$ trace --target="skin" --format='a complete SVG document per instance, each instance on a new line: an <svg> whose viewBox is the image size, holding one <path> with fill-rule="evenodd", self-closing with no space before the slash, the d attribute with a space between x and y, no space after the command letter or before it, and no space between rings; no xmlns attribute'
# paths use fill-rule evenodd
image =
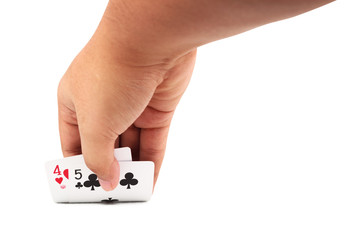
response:
<svg viewBox="0 0 360 240"><path fill-rule="evenodd" d="M195 62L197 46L235 35L265 24L294 16L332 2L327 0L161 0L146 1L142 0L110 0L102 19L96 31L87 44L75 58L60 81L58 91L59 130L64 157L80 154L84 155L86 165L98 176L102 188L109 191L115 188L119 182L119 165L113 154L114 147L131 147L134 160L151 161L155 162L155 186L164 156L169 128L175 110L190 80Z"/></svg>

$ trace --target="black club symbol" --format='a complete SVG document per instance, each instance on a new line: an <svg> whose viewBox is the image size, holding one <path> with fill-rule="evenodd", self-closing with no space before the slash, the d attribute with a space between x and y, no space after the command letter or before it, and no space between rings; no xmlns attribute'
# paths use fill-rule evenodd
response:
<svg viewBox="0 0 360 240"><path fill-rule="evenodd" d="M88 188L91 187L91 191L95 190L94 186L95 187L100 187L100 184L98 180L97 179L97 175L95 174L90 174L88 177L89 180L88 180L84 182L84 186Z"/></svg>
<svg viewBox="0 0 360 240"><path fill-rule="evenodd" d="M78 182L75 186L76 187L79 189L84 186L80 183L82 182Z"/></svg>
<svg viewBox="0 0 360 240"><path fill-rule="evenodd" d="M127 186L127 190L128 188L129 190L131 185L136 185L138 184L138 180L134 178L134 177L133 173L129 172L125 174L125 179L123 179L120 181L120 185L125 186Z"/></svg>

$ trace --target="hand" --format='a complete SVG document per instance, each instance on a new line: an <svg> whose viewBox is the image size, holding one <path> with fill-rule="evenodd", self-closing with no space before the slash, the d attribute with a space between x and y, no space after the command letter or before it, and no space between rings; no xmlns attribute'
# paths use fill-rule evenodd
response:
<svg viewBox="0 0 360 240"><path fill-rule="evenodd" d="M113 190L119 184L119 165L113 154L114 146L131 147L133 160L153 161L155 166L154 186L157 179L164 155L167 137L172 117L176 107L189 82L195 62L196 50L191 51L184 55L145 66L135 64L132 58L131 64L127 63L126 59L122 58L119 49L112 51L105 51L106 44L94 36L87 45L74 60L61 80L58 89L59 128L62 148L63 153L65 157L83 153L87 167L97 175L104 190Z"/></svg>
<svg viewBox="0 0 360 240"><path fill-rule="evenodd" d="M229 0L195 1L187 0L183 1L173 0L135 1L110 0L101 22L93 37L72 63L59 84L58 92L59 124L61 141L64 157L82 153L89 168L97 175L104 190L111 190L117 186L119 178L119 166L113 155L113 150L117 137L119 146L130 146L134 160L153 161L155 165L155 182L156 182L164 155L167 137L171 120L176 107L190 79L194 65L197 46L240 33L265 24L297 15L333 1L334 0L270 1L237 1Z"/></svg>

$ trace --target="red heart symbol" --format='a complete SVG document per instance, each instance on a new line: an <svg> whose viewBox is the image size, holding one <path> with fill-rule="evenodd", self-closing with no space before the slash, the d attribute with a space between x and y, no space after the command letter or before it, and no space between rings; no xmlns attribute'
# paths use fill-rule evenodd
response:
<svg viewBox="0 0 360 240"><path fill-rule="evenodd" d="M63 172L64 176L68 179L69 179L69 170L67 169L66 168Z"/></svg>
<svg viewBox="0 0 360 240"><path fill-rule="evenodd" d="M66 185L61 185L60 187L61 189L65 189L66 187Z"/></svg>
<svg viewBox="0 0 360 240"><path fill-rule="evenodd" d="M57 178L54 180L59 184L61 184L63 180L63 178L61 177Z"/></svg>

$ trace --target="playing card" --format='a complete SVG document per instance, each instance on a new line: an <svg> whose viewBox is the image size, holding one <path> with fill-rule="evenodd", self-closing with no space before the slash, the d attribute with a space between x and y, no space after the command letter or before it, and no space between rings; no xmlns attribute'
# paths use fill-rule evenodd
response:
<svg viewBox="0 0 360 240"><path fill-rule="evenodd" d="M118 148L114 149L114 154L115 158L119 161L132 161L131 150L129 147L121 147L123 148Z"/></svg>
<svg viewBox="0 0 360 240"><path fill-rule="evenodd" d="M97 176L87 168L82 155L75 156L58 160L50 161L46 163L46 170L52 195L55 202L81 202L136 201L145 201L149 200L152 194L153 185L154 167L153 162L145 161L141 161L131 162L131 150L128 148L115 149L114 154L120 165L120 176L119 185L112 191L108 192L103 190L100 186Z"/></svg>

